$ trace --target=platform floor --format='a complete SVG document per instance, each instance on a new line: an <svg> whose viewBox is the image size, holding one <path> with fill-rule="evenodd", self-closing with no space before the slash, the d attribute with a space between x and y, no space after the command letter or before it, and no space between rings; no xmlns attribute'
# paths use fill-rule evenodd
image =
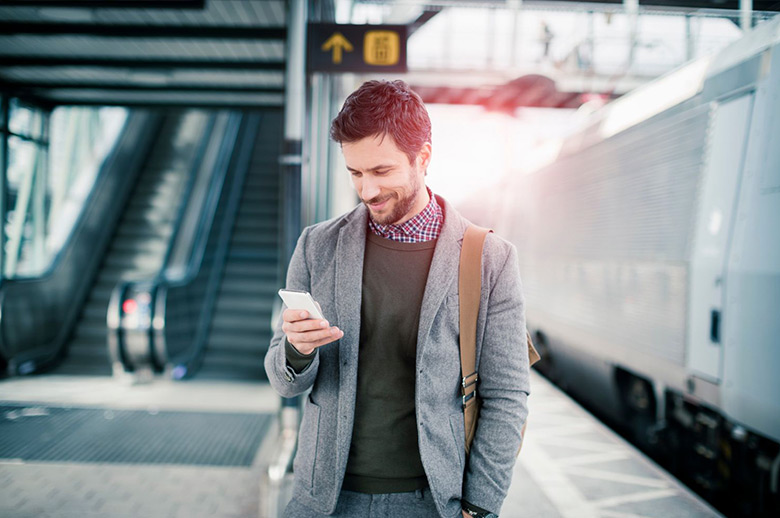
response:
<svg viewBox="0 0 780 518"><path fill-rule="evenodd" d="M18 378L0 382L0 403L5 409L0 418L0 516L11 518L184 517L267 518L272 498L289 498L284 489L279 497L269 496L264 486L264 463L274 446L271 440L260 443L250 464L237 466L194 465L184 463L43 461L11 455L20 448L4 440L2 428L24 420L43 419L62 409L103 409L107 416L129 411L161 415L189 412L206 416L246 414L277 414L279 400L268 385L236 382L175 382L159 381L146 385L131 385L100 377L45 376L30 378ZM534 372L527 437L515 469L513 483L500 515L504 518L567 518L716 517L720 515L646 457L598 421L549 382Z"/></svg>

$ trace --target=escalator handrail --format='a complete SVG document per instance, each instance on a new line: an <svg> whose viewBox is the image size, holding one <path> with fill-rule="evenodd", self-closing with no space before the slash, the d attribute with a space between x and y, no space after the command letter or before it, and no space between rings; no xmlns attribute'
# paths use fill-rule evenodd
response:
<svg viewBox="0 0 780 518"><path fill-rule="evenodd" d="M232 235L231 231L234 226L243 190L244 182L251 159L257 133L259 129L259 116L255 115L250 117L248 122L249 130L245 130L238 150L229 197L226 203L225 217L223 218L215 253L217 259L212 267L211 276L201 309L201 313L195 335L193 350L193 358L199 359L205 347L211 322L211 313L217 296L219 284L217 281L221 276L228 248L229 248Z"/></svg>
<svg viewBox="0 0 780 518"><path fill-rule="evenodd" d="M220 143L213 164L208 167L210 180L204 197L198 200L191 200L183 210L174 232L174 236L159 275L158 282L171 286L186 284L198 273L205 252L208 235L229 170L230 160L233 155L242 118L242 114L238 112L229 112L227 116L224 130L219 137ZM182 236L182 243L178 239L182 224L187 213L199 215L193 231ZM183 268L174 258L178 256L185 258Z"/></svg>
<svg viewBox="0 0 780 518"><path fill-rule="evenodd" d="M231 180L227 197L224 201L225 213L219 224L219 235L214 254L215 260L212 265L193 335L192 346L188 348L187 358L190 365L197 364L202 358L211 322L211 313L215 301L227 250L230 244L231 231L236 218L244 181L251 159L253 148L260 125L260 115L252 114L247 117L240 131L234 139L233 160L228 164ZM198 230L201 241L201 248L194 253L188 271L179 279L166 283L165 289L160 291L162 295L155 306L155 320L161 321L163 328L166 310L165 298L171 289L185 286L196 278L201 269L210 234L215 230L212 226L215 222L213 213L209 221L204 220L204 226ZM158 350L166 348L166 344L155 343L154 347ZM166 340L157 333L156 339ZM215 196L215 202L219 201L220 196ZM216 214L216 205L213 210Z"/></svg>
<svg viewBox="0 0 780 518"><path fill-rule="evenodd" d="M202 173L202 164L215 132L217 125L216 120L220 114L210 117L204 129L203 136L194 160L185 191L183 201L176 216L172 234L169 240L169 244L164 257L163 266L160 271L164 271L174 251L175 246L179 239L182 223L190 208L194 200L192 198L193 192L198 179Z"/></svg>

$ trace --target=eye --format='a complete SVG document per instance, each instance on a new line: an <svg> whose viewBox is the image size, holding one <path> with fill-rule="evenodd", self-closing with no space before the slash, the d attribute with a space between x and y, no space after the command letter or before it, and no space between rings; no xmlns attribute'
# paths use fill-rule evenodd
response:
<svg viewBox="0 0 780 518"><path fill-rule="evenodd" d="M383 171L377 171L374 173L378 176L383 176L389 173L391 171L385 170Z"/></svg>
<svg viewBox="0 0 780 518"><path fill-rule="evenodd" d="M359 178L363 175L362 174L361 172L351 171L350 172L353 177Z"/></svg>

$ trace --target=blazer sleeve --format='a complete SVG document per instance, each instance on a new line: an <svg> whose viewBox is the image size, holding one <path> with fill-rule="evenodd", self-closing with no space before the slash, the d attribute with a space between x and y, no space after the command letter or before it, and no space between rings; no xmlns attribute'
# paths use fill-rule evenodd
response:
<svg viewBox="0 0 780 518"><path fill-rule="evenodd" d="M293 397L307 391L313 384L319 367L319 351L315 351L314 357L310 364L300 372L296 372L287 360L286 353L287 338L282 330L282 314L288 307L283 304L264 362L265 370L271 386L283 397ZM306 260L305 252L308 235L310 228L306 227L299 238L288 267L286 283L286 289L310 291L310 272Z"/></svg>
<svg viewBox="0 0 780 518"><path fill-rule="evenodd" d="M521 429L528 415L527 398L530 392L530 370L525 330L525 315L517 252L514 246L507 243L510 248L488 294L486 318L478 369L478 395L481 400L481 407L476 431L469 455L464 480L463 499L476 506L498 514L507 493L521 440Z"/></svg>

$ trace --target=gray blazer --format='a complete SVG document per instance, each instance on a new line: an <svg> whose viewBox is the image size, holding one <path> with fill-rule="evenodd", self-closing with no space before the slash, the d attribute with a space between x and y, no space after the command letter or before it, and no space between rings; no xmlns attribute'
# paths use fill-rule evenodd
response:
<svg viewBox="0 0 780 518"><path fill-rule="evenodd" d="M416 361L417 369L415 399L419 446L422 461L438 511L445 518L461 517L461 498L482 508L498 512L506 495L521 439L521 428L526 419L529 388L529 368L524 310L516 247L494 234L488 234L483 252L482 293L477 336L478 393L483 403L475 437L468 459L464 447L464 423L460 386L458 271L461 243L468 221L441 197L437 198L446 216L431 264L421 307ZM354 418L360 329L362 272L368 212L362 203L348 214L308 227L302 232L288 267L287 289L308 290L320 304L327 321L345 331L342 339L319 348L312 363L302 373L295 373L286 363L283 331L279 320L265 360L265 368L271 384L282 396L291 397L312 390L305 400L295 464L294 498L319 512L329 514L335 510L348 459Z"/></svg>

